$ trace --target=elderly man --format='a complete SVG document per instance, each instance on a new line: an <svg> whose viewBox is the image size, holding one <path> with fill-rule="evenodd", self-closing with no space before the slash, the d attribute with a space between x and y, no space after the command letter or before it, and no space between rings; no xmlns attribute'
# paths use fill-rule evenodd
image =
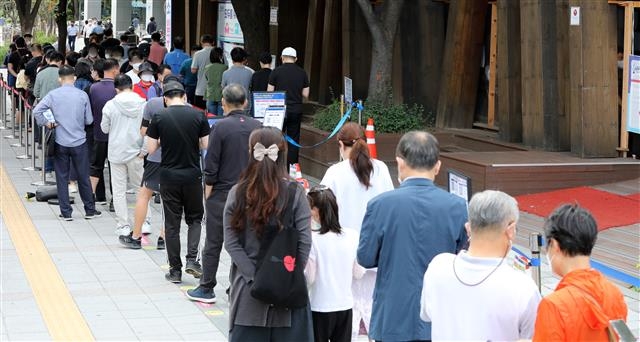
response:
<svg viewBox="0 0 640 342"><path fill-rule="evenodd" d="M464 228L467 219L466 204L464 200L437 187L433 182L440 169L438 142L434 136L426 132L415 131L404 134L396 148L396 158L401 185L398 189L381 194L369 202L363 222L357 256L359 264L367 268L378 267L378 276L376 280L369 338L382 341L406 341L429 340L431 336L430 324L419 319L419 301L423 275L434 256L445 252L456 253L463 248L467 241L467 235Z"/></svg>
<svg viewBox="0 0 640 342"><path fill-rule="evenodd" d="M246 89L241 84L231 84L223 89L222 96L222 106L225 114L225 118L216 123L211 133L205 162L206 206L207 212L206 239L203 251L203 274L200 282L200 286L195 289L187 291L187 297L192 300L208 303L214 303L216 299L213 289L217 283L216 278L223 241L223 212L229 191L237 182L242 172L246 167L249 159L248 143L251 132L261 126L260 122L244 115L244 111L247 101Z"/></svg>
<svg viewBox="0 0 640 342"><path fill-rule="evenodd" d="M440 254L432 260L424 276L421 304L421 319L432 322L432 340L477 340L510 341L532 338L536 316L536 311L541 297L533 280L524 273L513 268L505 261L515 237L519 211L516 200L503 192L488 190L475 194L470 202L468 211L469 221L466 226L470 241L469 251L462 251L457 255L449 253ZM452 308L464 308L464 310L452 310ZM461 330L461 322L466 322Z"/></svg>

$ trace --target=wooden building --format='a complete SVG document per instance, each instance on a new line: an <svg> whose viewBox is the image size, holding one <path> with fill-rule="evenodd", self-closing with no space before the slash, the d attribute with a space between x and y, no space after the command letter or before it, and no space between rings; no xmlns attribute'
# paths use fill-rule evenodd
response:
<svg viewBox="0 0 640 342"><path fill-rule="evenodd" d="M479 128L496 130L503 141L521 143L530 148L548 151L568 151L580 157L614 157L621 145L620 115L622 86L617 65L618 54L625 46L625 6L630 7L627 16L636 16L632 9L636 2L603 0L406 0L398 26L393 55L393 91L395 100L423 105L426 111L438 114L437 125L442 128ZM342 90L343 75L352 78L354 98L366 98L371 56L370 34L363 15L355 1L321 0L271 0L271 5L278 7L278 26L270 26L272 54L278 55L284 46L293 46L298 50L299 62L310 75L312 101L327 103L338 97ZM173 0L173 35L187 35L189 44L195 44L199 35L206 32L215 34L218 2L206 0ZM579 7L579 23L571 26L570 9ZM629 40L629 53L634 52Z"/></svg>

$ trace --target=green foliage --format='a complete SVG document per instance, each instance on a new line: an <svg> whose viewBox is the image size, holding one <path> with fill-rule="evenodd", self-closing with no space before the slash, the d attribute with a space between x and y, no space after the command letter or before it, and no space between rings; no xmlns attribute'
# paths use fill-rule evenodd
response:
<svg viewBox="0 0 640 342"><path fill-rule="evenodd" d="M9 46L0 46L0 62L1 64L4 60L6 56L9 52Z"/></svg>
<svg viewBox="0 0 640 342"><path fill-rule="evenodd" d="M41 44L48 43L53 44L57 41L58 37L54 34L50 35L46 35L45 32L41 31L35 31L34 33L34 37L33 39L35 43Z"/></svg>
<svg viewBox="0 0 640 342"><path fill-rule="evenodd" d="M362 114L362 124L366 126L366 122L369 117L374 118L375 127L377 133L404 133L413 130L425 129L434 126L435 122L435 115L431 113L424 114L424 108L420 105L415 104L411 105L403 104L385 104L378 102L369 102L364 105L364 110ZM340 119L340 103L336 101L314 114L313 127L326 131L332 131ZM351 121L357 122L358 118L358 111L353 108L350 118Z"/></svg>

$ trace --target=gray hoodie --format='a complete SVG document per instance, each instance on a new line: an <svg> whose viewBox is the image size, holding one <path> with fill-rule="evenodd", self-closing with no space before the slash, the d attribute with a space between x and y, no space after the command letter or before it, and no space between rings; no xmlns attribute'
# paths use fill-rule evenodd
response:
<svg viewBox="0 0 640 342"><path fill-rule="evenodd" d="M101 125L101 129L105 134L109 134L108 155L108 160L113 163L126 163L137 157L141 150L143 141L140 130L143 112L146 101L137 94L132 91L122 91L111 100L106 103L103 109L103 115Z"/></svg>

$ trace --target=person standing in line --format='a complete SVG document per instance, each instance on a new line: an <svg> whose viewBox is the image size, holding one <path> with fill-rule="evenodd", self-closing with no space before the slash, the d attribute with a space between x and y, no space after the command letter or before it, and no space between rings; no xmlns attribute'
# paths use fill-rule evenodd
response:
<svg viewBox="0 0 640 342"><path fill-rule="evenodd" d="M135 15L132 20L132 26L136 35L139 32L140 20L137 15Z"/></svg>
<svg viewBox="0 0 640 342"><path fill-rule="evenodd" d="M167 53L167 50L165 46L161 44L161 40L162 36L159 32L154 32L151 36L151 41L150 52L148 58L148 60L158 65L162 64Z"/></svg>
<svg viewBox="0 0 640 342"><path fill-rule="evenodd" d="M180 68L179 74L182 78L182 82L184 86L187 93L187 98L189 103L195 105L196 101L195 93L197 85L198 76L197 72L192 72L191 66L194 58L190 57L188 59L184 60ZM193 45L191 48L191 53L194 57L196 53L202 49L199 45Z"/></svg>
<svg viewBox="0 0 640 342"><path fill-rule="evenodd" d="M169 282L180 283L182 274L182 263L180 255L180 227L183 211L188 228L186 263L185 272L199 278L202 274L202 268L197 259L202 219L204 212L202 197L202 173L200 165L200 151L206 148L210 128L204 113L189 107L186 103L186 93L182 84L175 82L168 82L164 87L164 97L167 108L154 116L147 130L147 150L151 155L159 148L162 140L162 147L160 178L160 189L163 205L165 221L164 223L167 252L170 268L165 277Z"/></svg>
<svg viewBox="0 0 640 342"><path fill-rule="evenodd" d="M223 73L227 70L227 66L224 62L223 57L223 52L222 48L217 47L211 50L210 58L211 64L205 68L205 78L207 82L207 87L205 95L207 106L207 111L215 115L223 115L222 104L221 106L222 92L222 83Z"/></svg>
<svg viewBox="0 0 640 342"><path fill-rule="evenodd" d="M339 208L332 190L321 185L311 189L307 195L311 209L312 245L307 265L305 269L305 275L309 286L310 304L313 319L314 335L315 342L350 342L352 338L352 308L354 304L353 296L350 290L353 279L362 277L366 270L356 263L356 252L358 244L358 232L341 226L338 219Z"/></svg>
<svg viewBox="0 0 640 342"><path fill-rule="evenodd" d="M236 47L230 52L231 58L233 63L230 68L223 72L221 84L223 88L231 84L238 84L244 87L248 99L250 96L249 92L253 71L245 66L247 55L246 51L242 48Z"/></svg>
<svg viewBox="0 0 640 342"><path fill-rule="evenodd" d="M129 36L127 33L123 33L125 34L120 35L120 45L122 48L122 53L121 57L124 58L120 61L119 61L121 65L125 63L124 62L128 61L128 57L129 55L128 53L131 46L129 44Z"/></svg>
<svg viewBox="0 0 640 342"><path fill-rule="evenodd" d="M500 191L487 190L475 194L470 201L468 210L469 222L465 225L470 243L468 251L462 250L459 254L443 253L433 258L424 276L422 292L420 317L425 321L432 322L431 339L440 341L453 340L513 341L532 338L537 308L541 298L537 287L531 277L509 265L506 261L516 235L516 227L519 216L518 204L514 198ZM451 310L464 307L466 310ZM459 325L465 322L464 329Z"/></svg>
<svg viewBox="0 0 640 342"><path fill-rule="evenodd" d="M64 64L64 57L60 52L52 51L45 56L46 65L37 72L34 87L34 94L37 98L42 99L51 91L59 87L60 87L59 69Z"/></svg>
<svg viewBox="0 0 640 342"><path fill-rule="evenodd" d="M147 34L151 35L157 31L157 24L155 21L155 17L150 17L149 22L147 25L146 32L147 30Z"/></svg>
<svg viewBox="0 0 640 342"><path fill-rule="evenodd" d="M172 43L173 50L165 55L162 63L167 64L171 67L172 74L176 75L180 75L180 69L184 61L190 58L190 56L184 52L184 38L181 36L176 36L173 40L173 45Z"/></svg>
<svg viewBox="0 0 640 342"><path fill-rule="evenodd" d="M229 328L229 342L313 341L313 326L309 305L301 308L290 309L273 306L252 297L251 292L259 252L267 247L262 245L261 235L279 229L278 220L286 209L291 210L294 227L287 227L298 231L298 252L295 258L296 267L305 267L311 246L310 210L304 189L295 183L294 194L290 187L291 179L287 176L286 159L286 143L280 130L270 127L264 127L251 132L248 145L249 163L238 182L229 192L228 201L224 208L224 237L225 247L232 260L230 279L231 283L229 298L230 317Z"/></svg>
<svg viewBox="0 0 640 342"><path fill-rule="evenodd" d="M76 39L78 32L78 27L76 26L74 21L71 21L68 27L67 28L68 41L71 52L75 51L75 45Z"/></svg>
<svg viewBox="0 0 640 342"><path fill-rule="evenodd" d="M103 132L108 135L109 142L108 147L108 156L111 170L113 193L113 200L116 216L117 227L115 231L117 236L128 235L131 231L128 215L128 209L126 195L128 180L136 191L141 183L143 167L143 159L147 153L142 150L143 137L140 132L143 111L146 101L132 91L133 84L128 76L119 74L115 77L114 84L117 94L114 98L106 103L103 109L103 117L100 125Z"/></svg>
<svg viewBox="0 0 640 342"><path fill-rule="evenodd" d="M129 50L128 62L120 66L120 73L124 73L129 76L132 80L133 84L136 84L140 82L140 77L137 75L139 74L141 65L144 63L144 58L142 54L139 49L134 47Z"/></svg>
<svg viewBox="0 0 640 342"><path fill-rule="evenodd" d="M554 292L543 298L538 308L533 337L533 342L554 341L608 341L617 339L609 334L615 334L611 329L609 321L619 319L627 322L628 309L623 295L619 288L601 273L591 267L590 257L598 235L597 223L591 214L585 209L576 204L565 204L556 209L544 222L544 232L546 239L546 259L553 273L562 277Z"/></svg>
<svg viewBox="0 0 640 342"><path fill-rule="evenodd" d="M259 57L260 70L254 72L252 76L249 90L252 92L257 91L267 91L269 79L272 69L271 70L272 57L269 52L262 52Z"/></svg>
<svg viewBox="0 0 640 342"><path fill-rule="evenodd" d="M126 247L133 249L138 249L142 248L141 241L142 234L151 234L151 225L149 213L149 205L154 192L160 192L160 173L162 149L160 146L154 153L148 154L144 164L144 170L142 178L141 186L138 192L135 209L135 213L133 230L130 235L121 235L119 238L120 243ZM155 115L165 109L165 104L163 96L149 99L144 107L140 132L145 137L149 124ZM162 228L157 243L157 250L165 249L164 228ZM179 82L177 76L170 75L165 77L161 86L163 87L170 82Z"/></svg>
<svg viewBox="0 0 640 342"><path fill-rule="evenodd" d="M116 92L114 84L114 77L119 74L118 62L112 59L106 59L103 64L102 70L98 70L101 80L91 85L89 93L94 121L94 148L91 160L91 181L93 193L102 195L107 192L96 187L102 178L104 184L104 173L105 163L108 153L108 145L109 137L100 128L103 112L104 105L116 96ZM104 198L95 198L98 203L106 204L106 194ZM97 65L94 64L94 70Z"/></svg>
<svg viewBox="0 0 640 342"><path fill-rule="evenodd" d="M251 132L261 127L261 122L244 115L244 109L247 103L245 88L238 84L231 84L222 90L222 104L225 114L225 118L216 123L212 130L205 160L205 191L207 215L206 226L206 241L202 252L203 268L204 272L199 285L196 289L188 290L186 294L189 299L207 303L214 303L216 299L214 289L217 284L217 273L221 251L223 246L223 213L230 190L237 182L242 172L246 169L250 156L247 148Z"/></svg>
<svg viewBox="0 0 640 342"><path fill-rule="evenodd" d="M369 201L362 225L357 257L359 264L366 268L378 267L378 274L383 275L376 278L369 338L381 341L425 341L431 338L431 324L421 320L419 300L423 282L423 276L433 257L442 253L457 253L467 245L467 236L464 226L468 219L465 200L436 187L434 180L440 169L438 140L428 132L412 131L402 136L396 149L396 158L401 185L398 189L386 192Z"/></svg>
<svg viewBox="0 0 640 342"><path fill-rule="evenodd" d="M337 135L340 156L343 161L333 165L326 171L321 183L331 189L336 196L338 207L343 209L339 211L339 221L342 226L354 229L359 233L366 210L369 201L380 194L394 189L391 177L388 168L384 162L371 158L363 129L358 123L348 122L341 129ZM362 321L368 333L370 329L370 323L372 308L372 299L377 275L376 270L367 270L363 276L353 281L352 290L354 298L353 315L353 338L355 339L360 329L360 322Z"/></svg>
<svg viewBox="0 0 640 342"><path fill-rule="evenodd" d="M85 24L83 29L84 43L85 47L89 45L90 41L91 34L93 30L94 24L92 20L85 20Z"/></svg>
<svg viewBox="0 0 640 342"><path fill-rule="evenodd" d="M283 49L281 58L283 64L275 69L270 76L267 91L286 91L286 113L283 131L296 142L299 143L300 139L300 129L302 118L302 107L303 99L308 99L309 95L309 82L308 77L305 71L295 63L297 59L297 51L291 47ZM287 160L288 165L298 163L299 148L289 143L289 154Z"/></svg>
<svg viewBox="0 0 640 342"><path fill-rule="evenodd" d="M162 94L160 87L156 82L154 69L152 68L151 64L145 62L140 65L139 69L138 74L140 81L134 85L133 91L137 94L142 98L146 100L152 98L161 96Z"/></svg>
<svg viewBox="0 0 640 342"><path fill-rule="evenodd" d="M214 46L214 40L212 36L208 34L204 34L201 38L201 43L202 49L194 54L191 66L191 73L197 73L197 83L195 91L195 106L199 108L205 108L206 104L204 97L206 89L206 81L204 75L206 66L210 64L210 53Z"/></svg>
<svg viewBox="0 0 640 342"><path fill-rule="evenodd" d="M58 72L62 86L53 90L43 98L34 109L34 116L40 125L56 130L54 163L56 172L56 183L60 212L59 217L64 221L73 221L72 214L73 209L70 204L68 191L69 169L74 167L78 176L78 185L85 212L85 219L91 219L102 216L101 212L95 209L95 203L92 195L88 172L89 163L87 159L85 125L90 125L93 121L88 96L82 91L74 87L75 73L73 67L61 67ZM45 118L45 114L49 109L53 115L53 120Z"/></svg>

